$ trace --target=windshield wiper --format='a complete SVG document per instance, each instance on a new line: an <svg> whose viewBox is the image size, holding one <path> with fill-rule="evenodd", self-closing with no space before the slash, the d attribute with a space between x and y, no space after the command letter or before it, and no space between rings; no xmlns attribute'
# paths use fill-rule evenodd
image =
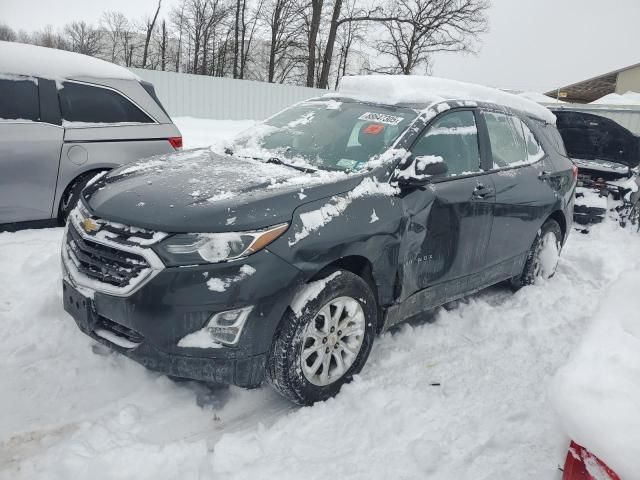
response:
<svg viewBox="0 0 640 480"><path fill-rule="evenodd" d="M271 157L265 161L268 163L286 166L297 170L306 173L311 173L316 171L315 169L311 169L307 167L298 166L296 165L285 162L281 159L277 157ZM257 159L255 160L261 160L259 159L255 158Z"/></svg>

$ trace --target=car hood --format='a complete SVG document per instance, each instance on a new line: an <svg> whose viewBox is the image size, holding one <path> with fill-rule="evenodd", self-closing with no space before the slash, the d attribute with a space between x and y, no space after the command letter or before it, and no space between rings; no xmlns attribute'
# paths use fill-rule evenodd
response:
<svg viewBox="0 0 640 480"><path fill-rule="evenodd" d="M244 231L262 228L290 221L294 210L302 204L350 190L362 180L362 175L322 171L302 172L286 166L266 163L262 161L218 154L207 148L153 157L120 167L86 187L82 194L85 203L96 216L124 224L171 233Z"/></svg>

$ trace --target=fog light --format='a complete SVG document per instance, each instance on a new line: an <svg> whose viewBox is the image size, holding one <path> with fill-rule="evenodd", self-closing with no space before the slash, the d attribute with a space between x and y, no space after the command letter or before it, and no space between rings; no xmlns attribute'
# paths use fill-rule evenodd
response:
<svg viewBox="0 0 640 480"><path fill-rule="evenodd" d="M232 346L238 343L240 335L253 306L241 308L217 313L212 316L205 327L182 338L178 343L178 347L203 348L213 348L220 347L220 343L228 346Z"/></svg>

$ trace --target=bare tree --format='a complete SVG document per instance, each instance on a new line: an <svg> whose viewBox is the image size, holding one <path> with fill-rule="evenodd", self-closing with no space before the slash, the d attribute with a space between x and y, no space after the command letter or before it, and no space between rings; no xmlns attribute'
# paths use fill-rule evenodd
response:
<svg viewBox="0 0 640 480"><path fill-rule="evenodd" d="M306 86L312 88L315 84L316 63L317 47L317 40L321 22L323 4L323 0L310 0L311 14L309 25L307 45L308 53L307 67ZM336 2L341 2L341 0L336 0Z"/></svg>
<svg viewBox="0 0 640 480"><path fill-rule="evenodd" d="M300 21L301 6L293 0L274 0L266 4L261 13L269 33L269 48L267 64L267 81L271 83L284 81L295 65L300 62L297 50L302 44L301 40L302 32Z"/></svg>
<svg viewBox="0 0 640 480"><path fill-rule="evenodd" d="M160 9L162 0L158 0L157 8L154 15L152 19L147 18L145 22L145 41L144 45L142 62L141 67L144 68L146 67L148 57L149 45L155 26Z"/></svg>
<svg viewBox="0 0 640 480"><path fill-rule="evenodd" d="M4 23L0 23L0 40L4 41L8 41L12 42L17 40L17 36L15 32L12 28L5 24Z"/></svg>
<svg viewBox="0 0 640 480"><path fill-rule="evenodd" d="M124 57L123 52L123 34L129 28L129 21L122 12L109 11L103 13L100 23L103 32L104 38L108 43L109 50L107 59L116 64L121 57Z"/></svg>
<svg viewBox="0 0 640 480"><path fill-rule="evenodd" d="M83 21L68 23L63 30L68 37L70 50L79 53L92 56L98 56L101 50L101 32L93 27L93 26Z"/></svg>
<svg viewBox="0 0 640 480"><path fill-rule="evenodd" d="M378 51L391 60L391 66L377 67L378 72L410 74L418 67L428 68L431 57L434 53L446 51L453 52L472 51L474 46L473 42L487 27L486 10L490 7L487 0L398 0L393 15L394 19L384 22L384 27L389 37L378 42L376 46Z"/></svg>

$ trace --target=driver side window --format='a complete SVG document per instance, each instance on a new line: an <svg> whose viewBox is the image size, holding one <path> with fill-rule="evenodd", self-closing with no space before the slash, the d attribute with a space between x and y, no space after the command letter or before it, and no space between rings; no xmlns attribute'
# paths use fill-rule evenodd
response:
<svg viewBox="0 0 640 480"><path fill-rule="evenodd" d="M477 130L474 113L470 111L455 111L446 114L436 120L417 141L412 148L412 155L414 159L418 157L426 157L444 162L447 167L447 176L454 176L473 173L481 171L480 162L480 155Z"/></svg>

